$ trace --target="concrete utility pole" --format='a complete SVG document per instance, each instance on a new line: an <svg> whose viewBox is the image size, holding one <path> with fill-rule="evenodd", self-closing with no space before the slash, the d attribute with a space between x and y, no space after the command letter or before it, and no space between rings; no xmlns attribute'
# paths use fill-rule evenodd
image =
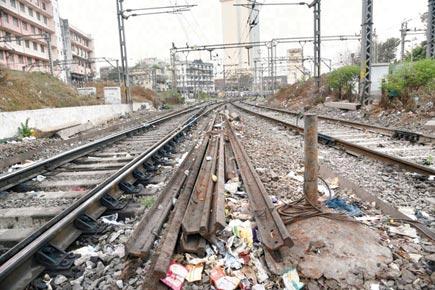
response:
<svg viewBox="0 0 435 290"><path fill-rule="evenodd" d="M54 74L53 63L51 47L51 35L47 33L46 32L45 37L47 45L48 52L49 64L50 73L53 77Z"/></svg>
<svg viewBox="0 0 435 290"><path fill-rule="evenodd" d="M175 52L171 50L170 55L172 79L172 90L175 91L177 90L177 80L176 63L176 54ZM186 70L187 68L187 62L186 64Z"/></svg>
<svg viewBox="0 0 435 290"><path fill-rule="evenodd" d="M405 56L405 47L406 37L407 33L409 30L407 26L408 25L407 21L403 21L401 25L401 31L400 29L401 35L401 61L403 61Z"/></svg>
<svg viewBox="0 0 435 290"><path fill-rule="evenodd" d="M303 190L308 200L312 203L317 204L318 202L318 146L317 120L317 116L313 114L305 114L304 119L304 175L304 186Z"/></svg>
<svg viewBox="0 0 435 290"><path fill-rule="evenodd" d="M361 105L368 105L369 98L370 94L371 78L371 63L372 59L373 35L373 0L362 0L363 5L362 10L362 28L361 51L361 63L360 86L360 99Z"/></svg>
<svg viewBox="0 0 435 290"><path fill-rule="evenodd" d="M428 17L427 22L428 20L427 27L427 46L426 57L429 58L435 58L435 0L428 0Z"/></svg>
<svg viewBox="0 0 435 290"><path fill-rule="evenodd" d="M130 85L129 72L127 54L127 50L125 32L125 21L123 13L123 4L124 0L116 0L117 8L117 13L118 25L120 45L121 55L121 59L122 77L125 88L126 100L127 104L131 104L132 102L130 91Z"/></svg>

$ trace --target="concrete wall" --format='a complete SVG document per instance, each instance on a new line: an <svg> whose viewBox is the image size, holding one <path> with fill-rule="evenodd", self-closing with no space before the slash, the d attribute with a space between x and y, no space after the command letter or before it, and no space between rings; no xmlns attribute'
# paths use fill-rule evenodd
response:
<svg viewBox="0 0 435 290"><path fill-rule="evenodd" d="M18 127L29 118L29 127L44 131L50 131L66 127L90 122L96 125L115 118L125 113L130 112L129 105L124 104L120 105L102 105L77 107L59 108L53 108L11 112L0 112L0 139L15 137L18 133ZM140 104L134 104L134 109L138 109L141 107L142 103Z"/></svg>

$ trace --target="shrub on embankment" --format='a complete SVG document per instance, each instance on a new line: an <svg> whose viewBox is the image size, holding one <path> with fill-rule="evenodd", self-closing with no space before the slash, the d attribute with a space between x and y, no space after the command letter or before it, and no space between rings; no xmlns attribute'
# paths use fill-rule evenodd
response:
<svg viewBox="0 0 435 290"><path fill-rule="evenodd" d="M407 109L413 109L419 100L430 100L434 101L435 97L435 60L431 59L426 59L415 62L407 62L402 64L391 74L387 78L383 86L383 90L384 92L381 104L385 107L389 107L397 103Z"/></svg>

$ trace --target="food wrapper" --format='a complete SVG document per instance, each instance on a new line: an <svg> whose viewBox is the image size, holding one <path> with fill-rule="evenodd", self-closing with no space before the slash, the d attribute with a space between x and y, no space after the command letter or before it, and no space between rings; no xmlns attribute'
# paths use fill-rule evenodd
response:
<svg viewBox="0 0 435 290"><path fill-rule="evenodd" d="M166 274L165 278L161 279L161 283L162 282L169 287L174 290L181 290L183 285L184 281L188 274L188 270L183 266L179 264L176 263L176 261L171 261L171 263Z"/></svg>
<svg viewBox="0 0 435 290"><path fill-rule="evenodd" d="M200 264L192 265L187 265L186 268L188 271L188 275L186 276L186 280L191 283L191 282L200 281L202 278L202 273L204 266L202 263L198 263Z"/></svg>
<svg viewBox="0 0 435 290"><path fill-rule="evenodd" d="M299 276L296 269L292 269L284 274L282 277L285 288L285 290L299 290L303 288L304 286L304 284L300 282Z"/></svg>

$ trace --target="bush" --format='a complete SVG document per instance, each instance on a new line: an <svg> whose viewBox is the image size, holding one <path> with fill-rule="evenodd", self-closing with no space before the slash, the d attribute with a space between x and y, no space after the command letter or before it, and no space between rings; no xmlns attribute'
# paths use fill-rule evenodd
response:
<svg viewBox="0 0 435 290"><path fill-rule="evenodd" d="M28 124L29 122L29 118L27 118L25 122L26 123L21 123L20 127L18 129L19 136L23 138L28 137L30 137L32 134L32 130L29 126Z"/></svg>
<svg viewBox="0 0 435 290"><path fill-rule="evenodd" d="M175 105L173 104L184 104L184 100L185 101L181 94L178 91L170 90L169 91L163 92L160 97L162 99L163 103Z"/></svg>
<svg viewBox="0 0 435 290"><path fill-rule="evenodd" d="M430 90L435 88L435 60L431 59L426 59L415 62L408 62L404 64L392 74L388 76L386 81L383 86L383 89L387 94L389 98L398 97L401 102L406 106L411 102L411 95L416 93L421 89L426 88Z"/></svg>
<svg viewBox="0 0 435 290"><path fill-rule="evenodd" d="M354 85L358 82L360 70L359 66L352 65L354 66L345 66L337 69L331 72L327 76L327 84L331 90L337 92L340 99L341 99L343 95L349 99L352 95L352 90Z"/></svg>

